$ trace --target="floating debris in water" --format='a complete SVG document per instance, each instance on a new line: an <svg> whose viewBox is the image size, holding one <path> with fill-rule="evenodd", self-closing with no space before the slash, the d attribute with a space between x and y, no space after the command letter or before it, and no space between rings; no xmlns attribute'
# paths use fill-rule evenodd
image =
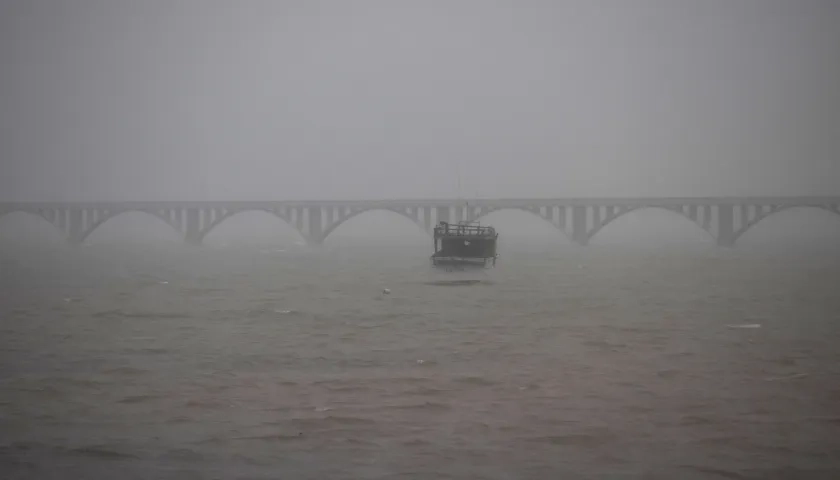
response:
<svg viewBox="0 0 840 480"><path fill-rule="evenodd" d="M727 325L728 328L739 329L754 329L761 328L761 324L741 324L739 325Z"/></svg>
<svg viewBox="0 0 840 480"><path fill-rule="evenodd" d="M391 290L387 288L384 288L382 292L384 294L390 294L391 292Z"/></svg>

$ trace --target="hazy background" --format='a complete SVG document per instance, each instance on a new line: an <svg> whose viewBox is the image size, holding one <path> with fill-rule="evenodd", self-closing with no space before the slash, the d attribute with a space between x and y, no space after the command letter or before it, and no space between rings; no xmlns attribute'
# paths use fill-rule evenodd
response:
<svg viewBox="0 0 840 480"><path fill-rule="evenodd" d="M585 248L574 245L550 224L524 211L497 211L481 219L499 230L499 263L465 286L428 267L432 240L411 221L393 212L370 211L341 224L319 249L307 248L295 228L264 212L245 212L228 218L193 248L160 219L134 211L103 222L80 246L69 245L54 225L19 211L0 217L0 478L232 478L392 479L513 478L838 479L840 470L840 216L810 207L773 214L742 236L735 248L720 248L702 229L676 213L650 209L632 212L607 226ZM831 0L492 1L0 0L0 201L329 199L467 197L840 195L840 2Z"/></svg>
<svg viewBox="0 0 840 480"><path fill-rule="evenodd" d="M440 1L317 1L1 0L0 13L0 200L269 199L452 197L459 195L454 170L460 164L464 197L803 195L840 193L840 48L840 2L830 0Z"/></svg>

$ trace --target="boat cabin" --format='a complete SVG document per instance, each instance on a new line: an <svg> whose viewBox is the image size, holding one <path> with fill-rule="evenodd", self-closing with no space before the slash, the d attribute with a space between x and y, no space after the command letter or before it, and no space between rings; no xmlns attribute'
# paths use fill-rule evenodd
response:
<svg viewBox="0 0 840 480"><path fill-rule="evenodd" d="M441 221L434 229L435 251L431 258L434 265L472 265L487 266L490 262L494 266L497 257L496 248L498 234L493 227L462 222L451 224Z"/></svg>

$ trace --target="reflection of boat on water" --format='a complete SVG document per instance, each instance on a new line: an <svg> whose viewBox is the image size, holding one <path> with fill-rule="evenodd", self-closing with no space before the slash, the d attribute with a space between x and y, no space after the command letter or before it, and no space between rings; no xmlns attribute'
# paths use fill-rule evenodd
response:
<svg viewBox="0 0 840 480"><path fill-rule="evenodd" d="M433 265L446 268L448 270L464 270L472 268L485 268L489 266L495 266L497 256L496 249L498 234L493 227L463 222L452 224L442 221L434 228L435 251L431 258Z"/></svg>

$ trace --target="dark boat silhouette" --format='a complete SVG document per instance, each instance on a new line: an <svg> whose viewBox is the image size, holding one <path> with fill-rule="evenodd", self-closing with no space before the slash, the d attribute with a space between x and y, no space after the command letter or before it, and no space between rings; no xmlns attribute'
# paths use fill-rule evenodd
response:
<svg viewBox="0 0 840 480"><path fill-rule="evenodd" d="M477 224L468 222L461 222L453 224L442 221L434 228L435 253L431 256L432 265L454 270L469 267L478 267L485 268L495 265L498 255L496 250L498 234L492 226L481 226Z"/></svg>

